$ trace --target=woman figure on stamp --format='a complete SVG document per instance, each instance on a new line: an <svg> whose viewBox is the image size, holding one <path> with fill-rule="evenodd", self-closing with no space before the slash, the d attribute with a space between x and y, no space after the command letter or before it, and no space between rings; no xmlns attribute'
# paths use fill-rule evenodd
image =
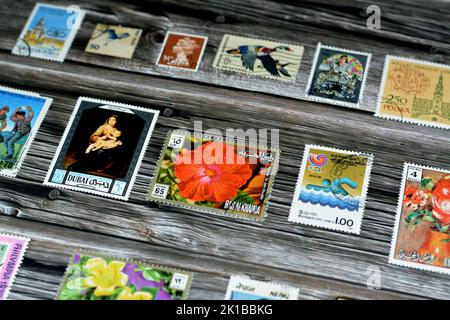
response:
<svg viewBox="0 0 450 320"><path fill-rule="evenodd" d="M113 115L108 118L106 122L97 129L90 137L90 143L86 151L86 155L92 151L112 149L116 148L118 146L122 145L122 142L117 139L121 136L121 132L115 127L117 122L117 116Z"/></svg>
<svg viewBox="0 0 450 320"><path fill-rule="evenodd" d="M188 37L184 37L186 38L179 39L177 43L173 46L172 51L176 56L176 58L168 62L169 66L170 65L185 67L191 67L191 62L194 51L200 48L196 41Z"/></svg>

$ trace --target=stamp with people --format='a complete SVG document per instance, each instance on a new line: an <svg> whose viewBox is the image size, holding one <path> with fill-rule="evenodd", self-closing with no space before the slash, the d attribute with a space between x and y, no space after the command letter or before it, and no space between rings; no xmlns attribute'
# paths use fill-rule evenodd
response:
<svg viewBox="0 0 450 320"><path fill-rule="evenodd" d="M53 99L41 96L35 93L3 87L0 87L0 175L11 177L17 176L18 172L33 141Z"/></svg>
<svg viewBox="0 0 450 320"><path fill-rule="evenodd" d="M129 196L158 116L160 111L130 105L84 97L80 97L74 110L47 175L44 184L50 186L58 187L110 197L123 200L127 200Z"/></svg>
<svg viewBox="0 0 450 320"><path fill-rule="evenodd" d="M203 36L172 32L167 32L160 54L157 61L157 65L179 69L194 71L197 71L199 67L206 47L207 37Z"/></svg>
<svg viewBox="0 0 450 320"><path fill-rule="evenodd" d="M285 81L295 82L296 80L304 50L304 46L278 42L267 40L244 37L226 34L223 38L214 61L213 66L218 69L237 72L245 74L258 76Z"/></svg>
<svg viewBox="0 0 450 320"><path fill-rule="evenodd" d="M281 283L258 281L242 275L231 275L225 298L225 300L298 300L299 289Z"/></svg>
<svg viewBox="0 0 450 320"><path fill-rule="evenodd" d="M15 235L0 233L0 300L6 300L10 291L12 285L18 270L19 269L30 239L23 237Z"/></svg>
<svg viewBox="0 0 450 320"><path fill-rule="evenodd" d="M359 234L364 210L373 157L369 154L311 145L306 146L288 221L346 232Z"/></svg>
<svg viewBox="0 0 450 320"><path fill-rule="evenodd" d="M441 64L393 56L386 56L384 70L377 105L376 116L387 119L397 120L410 123L441 128L450 129L450 85L450 66Z"/></svg>
<svg viewBox="0 0 450 320"><path fill-rule="evenodd" d="M397 265L450 274L450 171L415 164L405 163L399 196L396 219L392 240L389 262Z"/></svg>
<svg viewBox="0 0 450 320"><path fill-rule="evenodd" d="M97 24L89 41L85 50L86 52L122 58L131 59L138 43L142 33L142 29L133 28L111 25L101 24Z"/></svg>
<svg viewBox="0 0 450 320"><path fill-rule="evenodd" d="M64 7L39 3L36 4L12 51L13 54L63 62L84 17L85 11L76 6Z"/></svg>
<svg viewBox="0 0 450 320"><path fill-rule="evenodd" d="M277 149L246 144L200 133L192 133L181 130L176 130L168 134L153 180L150 186L148 199L154 201L211 213L262 221L265 217L271 191L279 161L279 153Z"/></svg>
<svg viewBox="0 0 450 320"><path fill-rule="evenodd" d="M352 107L359 107L364 89L370 62L371 54L367 53L338 48L323 45L318 43L312 68L308 84L306 90L306 97L315 100L332 104L341 105Z"/></svg>
<svg viewBox="0 0 450 320"><path fill-rule="evenodd" d="M183 300L187 299L193 276L191 272L134 261L127 259L121 259L83 251L76 251L70 261L56 298L58 300Z"/></svg>

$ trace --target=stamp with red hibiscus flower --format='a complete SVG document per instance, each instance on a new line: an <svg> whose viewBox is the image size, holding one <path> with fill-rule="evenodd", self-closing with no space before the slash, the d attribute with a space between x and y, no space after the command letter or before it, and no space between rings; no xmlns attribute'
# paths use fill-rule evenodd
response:
<svg viewBox="0 0 450 320"><path fill-rule="evenodd" d="M406 163L404 166L403 179L400 191L396 220L392 241L389 262L398 265L450 274L450 171Z"/></svg>
<svg viewBox="0 0 450 320"><path fill-rule="evenodd" d="M274 148L251 146L247 144L202 134L192 134L186 131L177 131L169 133L149 190L148 199L153 201L197 210L205 212L261 221L264 220L273 183L278 166L279 151Z"/></svg>

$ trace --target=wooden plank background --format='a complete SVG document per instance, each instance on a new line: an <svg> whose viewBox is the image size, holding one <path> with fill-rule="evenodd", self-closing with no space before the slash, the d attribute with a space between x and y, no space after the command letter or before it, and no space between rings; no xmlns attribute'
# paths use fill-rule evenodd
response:
<svg viewBox="0 0 450 320"><path fill-rule="evenodd" d="M124 1L80 0L76 4L87 10L87 15L64 64L14 56L10 52L35 2L30 0L18 1L0 0L0 15L5 17L0 25L0 84L41 93L55 99L17 179L0 178L0 232L9 232L31 237L32 241L11 293L10 299L53 299L71 253L76 247L195 271L190 299L223 299L229 275L239 273L258 279L283 282L300 288L300 299L336 299L339 295L357 299L403 299L450 298L448 276L389 265L387 261L403 162L407 161L449 169L450 141L449 131L374 118L373 113L385 54L393 54L450 64L450 4L449 0L316 1L220 0L168 0ZM194 120L203 120L203 128L280 128L282 157L266 221L262 223L237 220L147 203L145 196L166 132L176 128L193 129ZM55 198L51 188L43 187L42 183L76 100L81 95L156 108L162 111L129 202L110 200L77 192L63 191ZM376 157L360 236L345 234L287 223L287 218L305 142L373 153ZM287 84L263 79L253 80L228 72L222 73L212 68L212 62L223 33L230 33L300 43L306 48L296 84ZM326 44L373 53L372 65L361 110L316 103L302 100L316 43ZM207 35L209 39L202 65L197 73L177 71L155 67L155 62L167 30ZM134 58L127 60L85 53L84 49L96 23L108 23L141 28L144 32ZM366 7L375 3L381 7L381 31L369 30L366 26ZM373 291L366 286L369 267L379 267L381 272L381 288ZM48 1L58 5L72 5L72 1Z"/></svg>

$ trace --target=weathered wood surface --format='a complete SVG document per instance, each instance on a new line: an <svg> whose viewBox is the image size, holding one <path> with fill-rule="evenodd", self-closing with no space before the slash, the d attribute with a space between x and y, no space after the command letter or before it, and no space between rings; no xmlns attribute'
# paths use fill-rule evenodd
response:
<svg viewBox="0 0 450 320"><path fill-rule="evenodd" d="M1 85L36 91L55 99L17 179L0 178L0 232L11 232L31 237L32 241L10 297L14 299L53 299L73 248L83 248L190 270L196 273L190 299L223 298L229 275L243 273L259 279L280 281L299 287L301 299L334 299L340 295L360 299L397 299L450 298L448 276L389 265L387 261L403 161L408 161L449 169L450 133L446 130L424 127L379 119L366 110L373 110L384 56L387 52L450 64L450 3L442 1L416 1L378 2L382 11L382 29L378 31L367 30L362 12L373 1L314 1L277 3L270 1L227 1L207 0L122 2L117 1L83 0L77 3L89 12L64 64L13 56L9 53L33 6L33 1L9 1L1 0L0 13L6 18L0 26L0 57ZM262 223L220 217L148 203L145 196L166 132L175 128L192 129L194 120L203 120L203 128L280 128L282 156L266 221ZM160 109L170 108L175 112L170 117L160 116L129 202L111 200L64 190L57 200L49 200L48 193L52 190L41 185L76 100L80 94ZM361 234L357 236L296 225L286 221L305 142L373 153L375 158ZM297 83L290 86L264 80L250 81L231 73L220 74L210 66L223 32L277 39L305 44L305 53ZM362 111L282 97L301 98L317 41L327 44L374 53ZM165 31L169 29L209 35L205 58L198 73L179 73L154 66ZM144 28L143 38L132 61L89 54L83 52L94 25L99 22L114 23ZM368 266L378 266L381 271L381 290L371 290L366 287ZM50 1L55 4L71 5L70 1Z"/></svg>

